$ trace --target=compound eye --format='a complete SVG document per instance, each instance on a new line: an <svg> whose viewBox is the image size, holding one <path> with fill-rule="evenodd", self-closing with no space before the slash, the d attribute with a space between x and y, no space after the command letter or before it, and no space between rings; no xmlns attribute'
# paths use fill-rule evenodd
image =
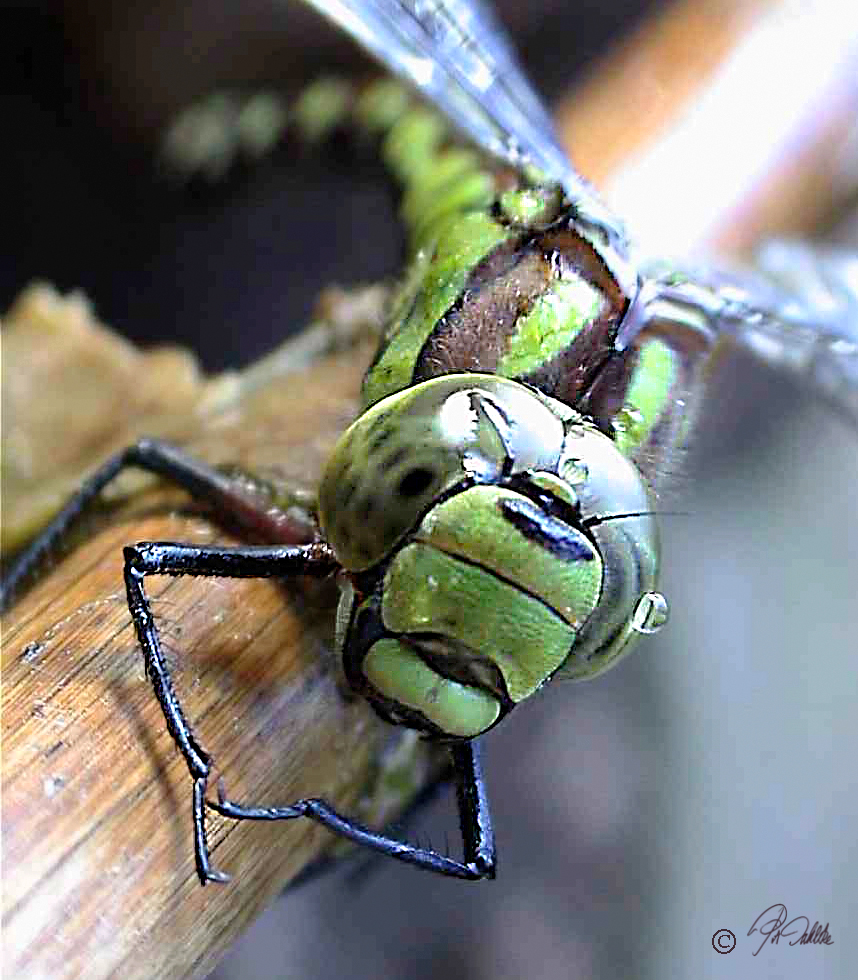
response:
<svg viewBox="0 0 858 980"><path fill-rule="evenodd" d="M374 451L366 446L363 453L335 455L328 466L320 492L320 513L323 517L323 531L345 567L355 571L367 568L386 556L441 491L445 482L445 474L431 445L416 446L404 444L400 433L387 440L383 449Z"/></svg>
<svg viewBox="0 0 858 980"><path fill-rule="evenodd" d="M397 495L401 501L406 501L423 496L426 492L437 480L436 474L429 468L424 466L416 466L411 469L401 478L397 487Z"/></svg>
<svg viewBox="0 0 858 980"><path fill-rule="evenodd" d="M557 459L563 443L563 423L533 391L507 379L479 375L449 375L427 381L394 394L370 407L341 437L326 468L319 490L319 514L322 531L346 569L360 572L385 559L439 497L460 482L496 483L516 467L527 469L537 463Z"/></svg>
<svg viewBox="0 0 858 980"><path fill-rule="evenodd" d="M642 634L656 631L667 618L666 600L657 591L660 557L659 535L653 498L634 464L618 450L614 442L590 426L573 426L569 431L566 454L561 461L560 474L570 486L579 502L582 522L588 529L604 563L602 594L598 605L579 634L575 647L558 675L573 679L591 677L606 669L632 648L634 639Z"/></svg>

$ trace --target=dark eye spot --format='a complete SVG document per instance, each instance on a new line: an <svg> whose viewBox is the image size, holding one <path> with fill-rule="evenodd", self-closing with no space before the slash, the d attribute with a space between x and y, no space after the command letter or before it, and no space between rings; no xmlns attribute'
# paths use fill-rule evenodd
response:
<svg viewBox="0 0 858 980"><path fill-rule="evenodd" d="M366 542L358 542L355 547L358 559L363 563L371 561L373 557L372 549L370 544Z"/></svg>
<svg viewBox="0 0 858 980"><path fill-rule="evenodd" d="M384 463L384 467L389 470L391 470L395 468L406 458L408 450L403 447L396 450L388 456Z"/></svg>
<svg viewBox="0 0 858 980"><path fill-rule="evenodd" d="M434 473L430 470L422 467L418 467L411 470L403 477L398 486L398 492L400 496L408 498L417 496L425 492L434 480Z"/></svg>
<svg viewBox="0 0 858 980"><path fill-rule="evenodd" d="M384 425L377 428L374 426L367 444L367 451L369 455L376 455L392 437L395 431L394 428L388 425Z"/></svg>

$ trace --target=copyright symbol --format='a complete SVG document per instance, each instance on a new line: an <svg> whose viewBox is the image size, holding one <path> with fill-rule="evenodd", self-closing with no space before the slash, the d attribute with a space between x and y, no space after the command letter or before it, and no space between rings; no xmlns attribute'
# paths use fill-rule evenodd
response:
<svg viewBox="0 0 858 980"><path fill-rule="evenodd" d="M712 945L716 952L722 954L726 954L732 952L736 945L736 938L733 932L727 929L720 929L712 936Z"/></svg>

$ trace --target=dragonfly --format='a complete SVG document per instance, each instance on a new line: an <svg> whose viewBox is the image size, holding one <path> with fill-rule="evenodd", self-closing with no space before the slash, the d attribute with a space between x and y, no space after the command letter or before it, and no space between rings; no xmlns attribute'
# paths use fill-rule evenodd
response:
<svg viewBox="0 0 858 980"><path fill-rule="evenodd" d="M667 459L689 436L711 356L723 336L782 367L789 365L845 414L856 417L856 345L840 327L856 313L848 256L809 257L834 302L822 307L769 283L705 270L649 267L634 256L622 226L568 161L488 8L478 3L323 4L326 11L437 104L496 164L449 147L435 116L404 108L396 92L382 85L367 89L358 108L370 126L387 133L388 161L405 187L405 211L411 214L413 260L363 385L363 411L335 448L308 516L317 528L312 540L294 544L280 512L275 530L270 507L255 509L251 521L280 541L273 545L221 549L146 541L125 550L127 600L157 698L193 781L195 861L201 883L226 880L210 859L204 822L207 808L237 820L289 820L306 817L355 843L440 874L470 879L495 876L495 844L480 756L481 737L554 677L592 677L614 664L641 637L666 621L666 601L658 590L659 538L656 501ZM175 696L144 582L152 574L240 577L338 576L342 591L335 640L349 683L381 716L449 746L458 792L464 854L462 861L370 831L318 799L301 799L283 807L256 807L208 797L211 762ZM89 479L6 576L7 595L61 539L83 510L128 465L148 469L228 512L249 511L242 483L163 442L144 439L110 460Z"/></svg>

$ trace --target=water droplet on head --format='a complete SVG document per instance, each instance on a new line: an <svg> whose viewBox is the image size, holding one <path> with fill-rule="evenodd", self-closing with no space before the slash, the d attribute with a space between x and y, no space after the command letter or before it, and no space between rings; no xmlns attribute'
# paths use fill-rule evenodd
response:
<svg viewBox="0 0 858 980"><path fill-rule="evenodd" d="M632 629L644 635L656 633L665 625L668 619L669 611L667 600L660 592L647 592L642 596L634 610L631 623Z"/></svg>

